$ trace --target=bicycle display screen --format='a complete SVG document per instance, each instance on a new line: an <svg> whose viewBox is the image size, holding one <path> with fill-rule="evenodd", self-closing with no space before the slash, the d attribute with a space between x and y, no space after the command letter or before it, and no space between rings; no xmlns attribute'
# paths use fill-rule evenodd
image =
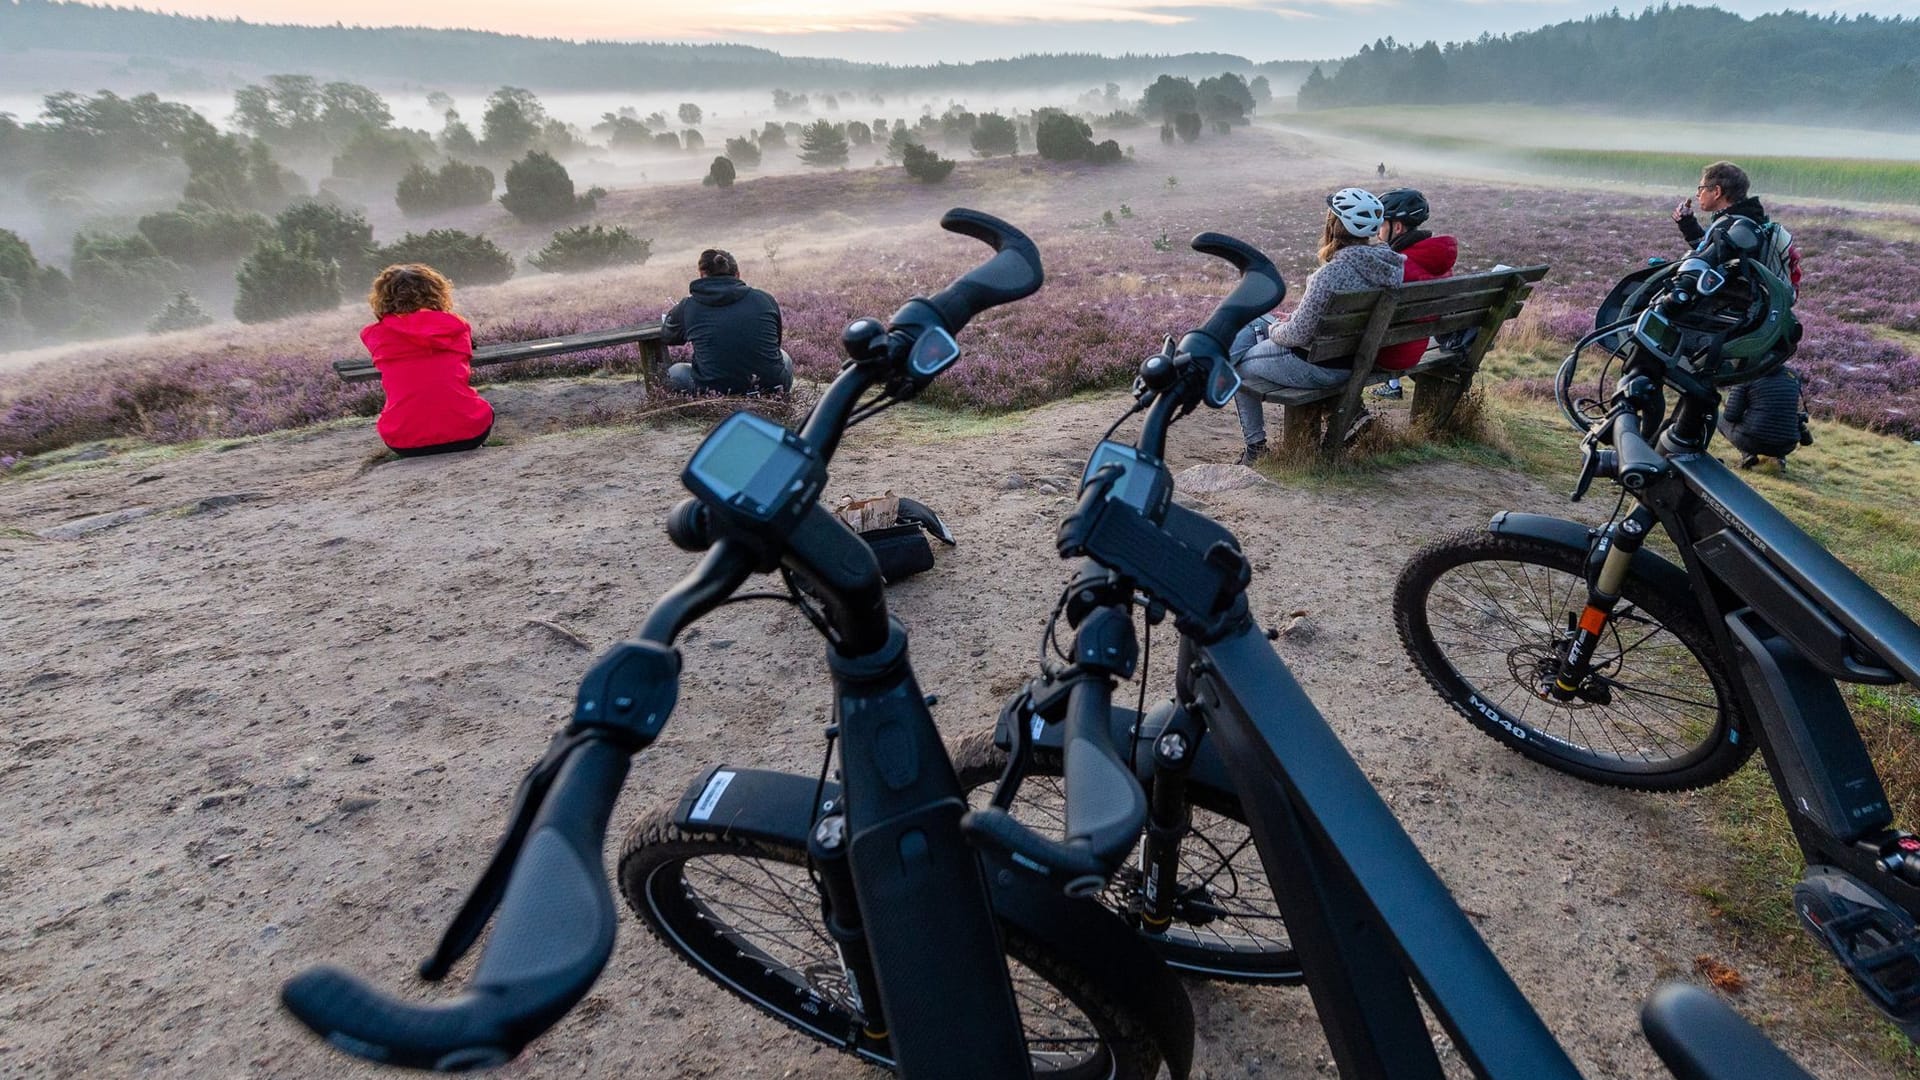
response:
<svg viewBox="0 0 1920 1080"><path fill-rule="evenodd" d="M1163 511L1172 489L1171 479L1162 465L1132 446L1110 441L1102 441L1090 459L1081 484L1082 490L1104 466L1117 464L1125 470L1109 489L1108 498L1124 503L1150 518L1157 519Z"/></svg>
<svg viewBox="0 0 1920 1080"><path fill-rule="evenodd" d="M724 422L706 439L690 460L681 478L688 489L711 505L737 513L757 522L769 522L814 500L824 480L824 470L814 453L790 430L757 415L741 411Z"/></svg>

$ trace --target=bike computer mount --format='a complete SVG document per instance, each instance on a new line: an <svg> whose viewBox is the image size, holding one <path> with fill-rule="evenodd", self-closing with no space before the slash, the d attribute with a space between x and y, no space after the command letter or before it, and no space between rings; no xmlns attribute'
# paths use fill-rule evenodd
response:
<svg viewBox="0 0 1920 1080"><path fill-rule="evenodd" d="M789 429L752 413L740 411L727 419L698 448L683 471L682 484L714 512L750 528L791 529L817 500L827 478L826 464L815 449Z"/></svg>

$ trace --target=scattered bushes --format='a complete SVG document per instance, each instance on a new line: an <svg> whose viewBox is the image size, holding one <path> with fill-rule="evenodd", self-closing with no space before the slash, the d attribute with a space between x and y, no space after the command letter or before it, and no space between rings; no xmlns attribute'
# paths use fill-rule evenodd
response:
<svg viewBox="0 0 1920 1080"><path fill-rule="evenodd" d="M398 241L379 249L379 262L383 265L406 263L422 263L433 267L460 285L492 284L506 281L514 275L514 262L510 254L485 237L452 229L433 229L423 234L407 233Z"/></svg>
<svg viewBox="0 0 1920 1080"><path fill-rule="evenodd" d="M703 185L729 189L734 183L737 175L733 162L724 156L718 156L713 159L708 173L702 180Z"/></svg>
<svg viewBox="0 0 1920 1080"><path fill-rule="evenodd" d="M341 179L379 184L390 183L418 165L423 157L431 155L434 150L431 138L423 134L397 130L360 127L332 160L332 175Z"/></svg>
<svg viewBox="0 0 1920 1080"><path fill-rule="evenodd" d="M193 329L212 324L215 319L185 290L179 290L174 296L173 300L149 321L146 328L151 335Z"/></svg>
<svg viewBox="0 0 1920 1080"><path fill-rule="evenodd" d="M1097 144L1091 140L1092 129L1085 123L1058 110L1046 109L1039 112L1035 135L1037 151L1044 159L1066 161L1086 161L1093 164L1110 164L1122 160L1124 152L1117 142L1110 139Z"/></svg>
<svg viewBox="0 0 1920 1080"><path fill-rule="evenodd" d="M849 155L849 146L846 136L838 126L823 118L806 127L800 135L800 159L808 165L817 166L846 165Z"/></svg>
<svg viewBox="0 0 1920 1080"><path fill-rule="evenodd" d="M276 237L263 241L241 265L236 276L238 288L234 309L235 316L244 323L257 323L309 312L329 310L337 306L340 299L340 266L318 249L313 235L301 232L291 244Z"/></svg>
<svg viewBox="0 0 1920 1080"><path fill-rule="evenodd" d="M935 183L944 180L951 172L956 164L953 160L940 158L937 153L918 144L910 143L904 148L903 163L908 174L916 179L926 183Z"/></svg>
<svg viewBox="0 0 1920 1080"><path fill-rule="evenodd" d="M1182 141L1191 143L1196 140L1202 131L1202 117L1196 112L1182 112L1175 115L1172 121L1175 132Z"/></svg>
<svg viewBox="0 0 1920 1080"><path fill-rule="evenodd" d="M371 275L376 254L371 226L362 214L328 202L306 201L284 209L274 220L274 233L283 248L289 251L302 247L321 259L334 261L340 275L352 280Z"/></svg>
<svg viewBox="0 0 1920 1080"><path fill-rule="evenodd" d="M544 271L558 273L580 272L622 265L636 265L644 263L651 255L651 241L635 237L624 227L606 227L596 225L575 227L557 232L543 249L530 258L531 264Z"/></svg>
<svg viewBox="0 0 1920 1080"><path fill-rule="evenodd" d="M138 220L137 229L161 255L182 264L197 265L240 258L261 240L274 233L274 227L265 216L255 212L225 209L194 203L182 203L176 209L147 215Z"/></svg>
<svg viewBox="0 0 1920 1080"><path fill-rule="evenodd" d="M597 188L591 189L584 195L575 196L573 182L564 166L544 152L532 151L508 168L505 178L506 193L500 197L501 204L516 217L528 222L544 222L591 211L604 191Z"/></svg>
<svg viewBox="0 0 1920 1080"><path fill-rule="evenodd" d="M143 313L158 309L179 285L184 273L179 264L161 255L154 245L143 235L82 233L74 236L72 270L74 288L83 304L83 311L100 330L139 325Z"/></svg>
<svg viewBox="0 0 1920 1080"><path fill-rule="evenodd" d="M750 139L743 137L725 139L726 157L739 169L749 170L757 168L761 161L761 152L758 146Z"/></svg>
<svg viewBox="0 0 1920 1080"><path fill-rule="evenodd" d="M970 142L973 151L980 157L990 157L1000 154L1012 155L1018 151L1018 129L1012 121L998 113L979 114Z"/></svg>
<svg viewBox="0 0 1920 1080"><path fill-rule="evenodd" d="M492 200L495 187L495 178L491 171L483 166L450 160L435 172L420 164L413 165L399 181L396 188L395 201L402 212L410 215L431 213L459 207L486 204Z"/></svg>

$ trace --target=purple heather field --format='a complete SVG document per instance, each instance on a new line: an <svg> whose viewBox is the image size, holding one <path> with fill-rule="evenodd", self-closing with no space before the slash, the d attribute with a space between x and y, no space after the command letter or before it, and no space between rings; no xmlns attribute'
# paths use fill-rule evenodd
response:
<svg viewBox="0 0 1920 1080"><path fill-rule="evenodd" d="M979 319L965 334L966 358L927 395L940 406L994 410L1032 406L1085 388L1120 384L1164 334L1193 327L1228 286L1226 268L1186 249L1185 238L1209 228L1240 236L1272 254L1295 291L1311 269L1322 205L1318 186L1282 190L1226 185L1211 195L1195 180L1177 199L1151 198L1165 180L1142 165L1142 209L1105 225L1086 200L1038 199L1030 216L998 206L987 184L960 174L945 188L910 187L904 194L921 225L847 230L844 245L831 234L755 281L775 291L785 311L788 346L803 374L822 378L837 368L839 331L854 316L889 314L905 297L935 289L979 256L978 245L938 235L931 224L941 206L963 201L1001 212L1029 229L1042 249L1049 281L1037 297ZM265 327L223 327L60 358L0 379L0 463L92 439L134 435L158 442L249 435L379 411L378 388L339 383L328 362L359 352L352 311L337 312ZM1806 271L1798 311L1807 331L1794 365L1804 376L1817 415L1920 440L1920 244L1887 219L1859 211L1786 205L1776 213L1796 233ZM1670 220L1643 196L1427 182L1436 228L1460 238L1462 270L1546 262L1553 268L1524 317L1536 334L1563 347L1590 325L1591 311L1617 278L1653 255L1674 255L1682 244ZM481 345L604 328L654 318L677 295L681 276L656 262L644 268L571 278L538 275L461 299ZM737 208L767 225L814 220L834 203L837 177L852 177L871 198L879 171L763 178L739 185ZM631 351L611 350L480 372L476 381L632 367Z"/></svg>

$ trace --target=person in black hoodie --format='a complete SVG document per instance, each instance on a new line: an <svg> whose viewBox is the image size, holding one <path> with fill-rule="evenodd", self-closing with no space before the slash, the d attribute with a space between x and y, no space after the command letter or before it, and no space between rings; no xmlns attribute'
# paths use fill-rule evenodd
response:
<svg viewBox="0 0 1920 1080"><path fill-rule="evenodd" d="M1711 212L1715 220L1730 215L1748 218L1768 234L1768 250L1762 254L1773 272L1787 278L1796 289L1801 279L1800 254L1790 235L1780 228L1768 229L1770 220L1759 199L1751 194L1749 176L1732 162L1720 161L1705 167L1695 193L1698 209ZM1695 215L1696 199L1688 198L1674 209L1673 218L1687 243L1696 246L1707 232Z"/></svg>
<svg viewBox="0 0 1920 1080"><path fill-rule="evenodd" d="M1720 433L1743 455L1737 466L1743 469L1753 468L1763 456L1775 458L1784 471L1786 456L1798 446L1812 441L1804 426L1799 378L1790 370L1783 367L1751 382L1737 384L1727 390L1718 425Z"/></svg>
<svg viewBox="0 0 1920 1080"><path fill-rule="evenodd" d="M781 346L783 325L779 304L770 294L740 281L737 261L725 250L709 249L699 255L698 268L701 276L690 283L688 297L675 305L664 317L662 342L668 346L693 343L693 361L672 364L666 373L671 387L684 393L746 394L791 388L794 373L791 358Z"/></svg>

